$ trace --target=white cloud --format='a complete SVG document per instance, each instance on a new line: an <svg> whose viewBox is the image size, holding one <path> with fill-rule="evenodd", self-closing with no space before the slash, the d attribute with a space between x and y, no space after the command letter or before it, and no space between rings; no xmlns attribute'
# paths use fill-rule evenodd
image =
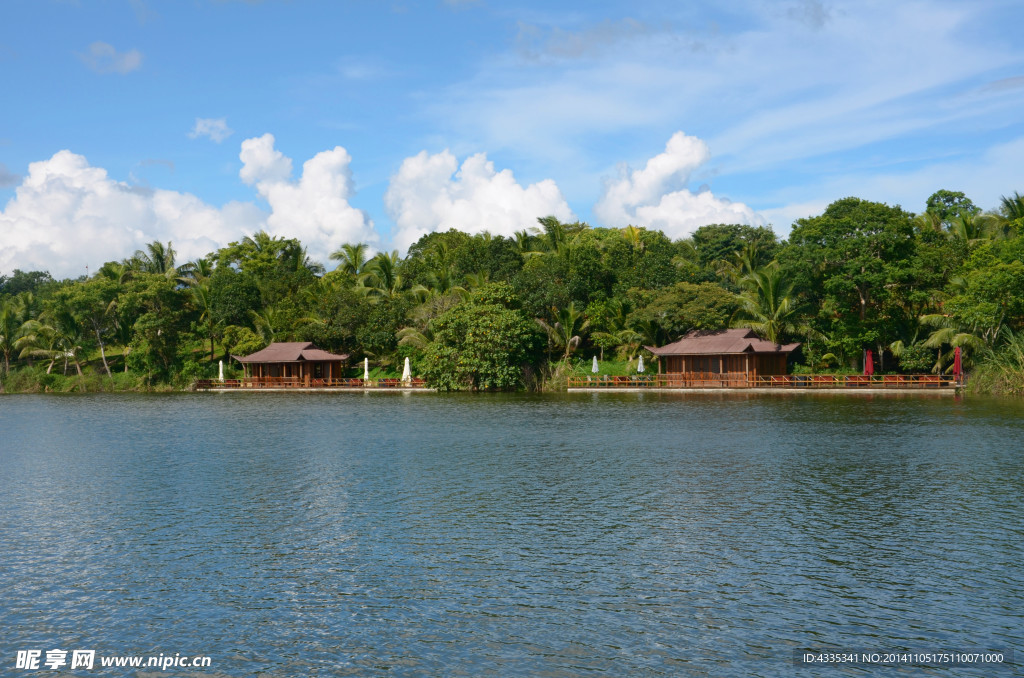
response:
<svg viewBox="0 0 1024 678"><path fill-rule="evenodd" d="M709 191L700 191L696 194L684 188L693 172L710 160L710 152L704 141L677 131L667 143L665 151L649 159L642 169L631 170L623 168L618 179L607 181L603 194L594 208L594 213L606 227L623 227L631 224L664 231L669 236L675 238L685 237L701 226L712 223L736 223L759 224L763 221L746 205L716 197Z"/></svg>
<svg viewBox="0 0 1024 678"><path fill-rule="evenodd" d="M484 153L469 156L459 169L455 156L449 150L431 156L425 151L404 160L397 174L393 176L385 196L385 209L395 223L394 244L403 251L427 233L452 228L472 233L488 231L496 235L510 235L519 230L535 226L538 217L553 215L563 220L571 220L575 218L555 182L549 178L525 187L517 182L511 170L496 171Z"/></svg>
<svg viewBox="0 0 1024 678"><path fill-rule="evenodd" d="M111 73L126 74L141 68L142 62L142 53L135 49L120 53L110 44L98 41L91 44L87 52L78 55L81 60L94 71L102 74Z"/></svg>
<svg viewBox="0 0 1024 678"><path fill-rule="evenodd" d="M48 270L56 276L77 276L85 273L86 264L93 270L106 261L126 258L152 240L172 241L181 261L203 255L262 228L274 235L300 239L314 259L326 261L328 254L345 242L377 242L371 219L348 203L353 191L349 154L341 147L319 153L303 165L302 177L291 181L292 161L274 148L274 136L267 134L241 143L241 179L255 188L271 207L269 214L252 203L230 203L222 207L211 206L194 195L166 190L142 188L111 179L103 168L90 166L86 158L64 149L45 161L31 163L28 173L0 215L0 231L4 237L4 247L0 251L0 272L9 272L15 268Z"/></svg>
<svg viewBox="0 0 1024 678"><path fill-rule="evenodd" d="M104 169L91 166L84 156L63 149L47 160L29 164L28 174L0 214L0 233L4 233L4 246L0 251L0 272L8 273L15 268L26 270L48 270L56 277L77 277L107 261L126 258L152 240L172 241L180 262L200 256L259 228L265 215L251 203L230 203L221 208L206 204L194 195L165 190L143 190L111 179Z"/></svg>
<svg viewBox="0 0 1024 678"><path fill-rule="evenodd" d="M201 136L207 136L216 143L220 143L230 136L234 132L227 126L225 118L214 119L212 118L196 118L195 124L189 135L190 138L197 138Z"/></svg>
<svg viewBox="0 0 1024 678"><path fill-rule="evenodd" d="M351 156L340 146L317 154L303 165L302 176L296 181L291 180L292 160L274 148L274 135L266 134L261 137L248 139L242 143L240 155L243 165L239 174L245 183L253 185L270 206L271 213L267 220L267 231L274 235L300 239L314 257L326 262L328 254L347 242L375 242L377 238L373 223L365 213L349 204L349 199L354 193L350 164Z"/></svg>
<svg viewBox="0 0 1024 678"><path fill-rule="evenodd" d="M997 28L1021 14L1002 3L914 0L904 3L841 0L768 3L745 0L701 6L683 2L662 9L657 23L625 20L599 23L588 12L546 12L521 27L513 49L480 61L474 76L446 87L439 96L423 98L427 111L448 134L474 146L572 165L558 180L563 188L573 186L579 175L605 164L609 145L641 147L681 126L700 131L732 174L765 172L751 184L752 193L779 185L810 164L893 140L940 155L951 148L967 152L1004 135L1004 130L1017 123L1023 89L1013 89L1021 58L1019 45ZM995 77L1009 80L984 106L960 95ZM928 141L945 136L940 144Z"/></svg>
<svg viewBox="0 0 1024 678"><path fill-rule="evenodd" d="M0 250L0 274L14 270L48 270L57 277L77 277L107 261L124 259L153 240L172 241L180 262L201 256L263 228L274 235L300 239L314 259L326 262L328 254L345 242L377 242L372 221L347 202L353 192L349 154L341 147L319 153L304 164L300 180L290 180L292 161L274 148L274 137L269 134L242 142L240 178L253 185L270 206L270 214L250 202L233 202L220 207L209 205L195 195L167 190L143 188L111 179L105 169L91 166L84 157L63 149L48 160L32 163L12 198L0 213L0 228L4 245Z"/></svg>
<svg viewBox="0 0 1024 678"><path fill-rule="evenodd" d="M764 199L772 207L758 211L773 223L775 232L782 237L787 237L791 226L796 219L820 215L831 202L850 196L901 206L909 212L923 212L929 196L939 189L962 191L982 209L997 209L1001 197L1016 191L1022 177L1019 158L1024 154L1024 137L1018 137L992 147L974 157L956 157L906 171L880 172L873 168L863 171L853 171L826 176L808 185L787 188ZM808 195L817 197L806 200Z"/></svg>

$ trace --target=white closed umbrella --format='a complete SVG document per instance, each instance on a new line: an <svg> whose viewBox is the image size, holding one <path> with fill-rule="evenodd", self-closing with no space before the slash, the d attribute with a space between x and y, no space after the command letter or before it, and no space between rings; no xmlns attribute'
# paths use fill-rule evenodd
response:
<svg viewBox="0 0 1024 678"><path fill-rule="evenodd" d="M403 372L402 377L403 384L408 385L411 381L412 376L411 373L410 359L407 356L405 359Z"/></svg>
<svg viewBox="0 0 1024 678"><path fill-rule="evenodd" d="M638 362L637 371L639 373L643 373L644 371L644 364L642 355L640 355L639 358Z"/></svg>
<svg viewBox="0 0 1024 678"><path fill-rule="evenodd" d="M598 360L597 355L593 357L592 369L592 373L596 374L600 371L599 370Z"/></svg>
<svg viewBox="0 0 1024 678"><path fill-rule="evenodd" d="M224 371L223 362L221 359L219 362L219 380L220 382L224 382Z"/></svg>
<svg viewBox="0 0 1024 678"><path fill-rule="evenodd" d="M368 358L364 358L364 381L369 381L368 360Z"/></svg>

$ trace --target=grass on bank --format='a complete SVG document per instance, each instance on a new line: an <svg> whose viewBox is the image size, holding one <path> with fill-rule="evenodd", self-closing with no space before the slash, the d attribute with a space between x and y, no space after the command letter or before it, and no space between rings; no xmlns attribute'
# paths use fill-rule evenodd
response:
<svg viewBox="0 0 1024 678"><path fill-rule="evenodd" d="M1006 342L998 349L988 349L983 352L980 359L970 374L968 382L968 392L978 394L1007 395L1024 395L1024 334L1009 334Z"/></svg>
<svg viewBox="0 0 1024 678"><path fill-rule="evenodd" d="M612 360L598 361L598 373L592 372L593 356L587 357L571 358L565 362L553 362L547 366L538 390L549 391L565 391L568 387L568 378L573 377L593 377L598 378L606 376L612 377L637 375L638 360ZM657 374L657 363L645 356L645 375L652 375Z"/></svg>

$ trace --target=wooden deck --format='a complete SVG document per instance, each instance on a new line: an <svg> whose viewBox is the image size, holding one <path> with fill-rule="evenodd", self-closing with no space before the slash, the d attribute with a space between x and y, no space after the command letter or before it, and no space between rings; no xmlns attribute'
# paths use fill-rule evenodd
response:
<svg viewBox="0 0 1024 678"><path fill-rule="evenodd" d="M915 390L928 389L954 389L963 385L953 377L944 375L791 375L748 377L732 374L725 375L709 373L671 374L651 375L587 377L569 377L568 389L606 390L625 389L783 389L802 390L825 389Z"/></svg>
<svg viewBox="0 0 1024 678"><path fill-rule="evenodd" d="M242 379L210 380L196 380L194 390L279 390L312 389L410 389L426 390L426 382L421 378L414 378L407 384L400 379L373 379L365 381L361 378L309 379L294 377L247 377Z"/></svg>

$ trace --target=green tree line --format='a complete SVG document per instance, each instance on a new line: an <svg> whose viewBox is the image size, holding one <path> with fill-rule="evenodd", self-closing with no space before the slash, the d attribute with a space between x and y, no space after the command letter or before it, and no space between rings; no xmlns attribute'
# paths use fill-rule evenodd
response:
<svg viewBox="0 0 1024 678"><path fill-rule="evenodd" d="M429 384L444 389L548 388L592 356L629 365L649 346L667 343L691 330L749 326L771 342L803 342L793 370L808 372L859 370L864 349L872 349L880 372L949 372L958 346L979 389L1019 393L1024 378L1024 195L1005 196L997 208L985 213L962 193L942 190L931 196L921 213L853 197L836 201L819 215L797 220L784 241L769 228L735 224L707 224L682 241L637 225L614 230L542 217L535 227L507 237L450 230L424 235L402 258L397 251L373 253L365 243L347 243L331 255L334 271L311 259L301 242L260 232L193 261L179 261L171 243L154 242L124 261L110 261L89 277L57 281L46 272L17 270L0 278L0 382L6 390L173 388L216 375L218 360L237 370L230 357L251 353L275 341L310 341L329 351L350 354L354 365L366 357L383 373L399 372L406 356Z"/></svg>

